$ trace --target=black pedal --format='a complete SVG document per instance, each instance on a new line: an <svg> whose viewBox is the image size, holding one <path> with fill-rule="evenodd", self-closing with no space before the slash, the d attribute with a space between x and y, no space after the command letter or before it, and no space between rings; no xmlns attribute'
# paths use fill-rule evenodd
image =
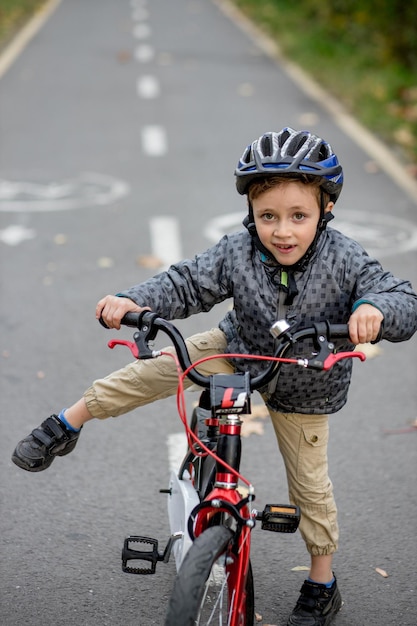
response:
<svg viewBox="0 0 417 626"><path fill-rule="evenodd" d="M261 520L261 529L275 532L290 533L294 533L297 529L299 524L301 512L298 506L294 505L267 504L262 512L257 512L256 519Z"/></svg>
<svg viewBox="0 0 417 626"><path fill-rule="evenodd" d="M156 570L156 563L164 558L158 553L158 540L152 538L140 536L132 536L125 539L122 554L122 570L127 573L146 575L149 574L154 574ZM128 561L144 561L143 567L133 567L128 565ZM143 547L151 546L151 549L138 549L132 546L133 543Z"/></svg>

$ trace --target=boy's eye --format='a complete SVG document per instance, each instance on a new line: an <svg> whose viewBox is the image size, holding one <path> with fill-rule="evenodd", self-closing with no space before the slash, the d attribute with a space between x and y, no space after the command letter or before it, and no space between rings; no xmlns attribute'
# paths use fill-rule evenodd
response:
<svg viewBox="0 0 417 626"><path fill-rule="evenodd" d="M274 215L270 213L264 213L263 215L263 219L267 221L270 221L274 219Z"/></svg>
<svg viewBox="0 0 417 626"><path fill-rule="evenodd" d="M305 217L303 213L300 213L298 212L294 214L293 219L296 221L302 221L304 218Z"/></svg>

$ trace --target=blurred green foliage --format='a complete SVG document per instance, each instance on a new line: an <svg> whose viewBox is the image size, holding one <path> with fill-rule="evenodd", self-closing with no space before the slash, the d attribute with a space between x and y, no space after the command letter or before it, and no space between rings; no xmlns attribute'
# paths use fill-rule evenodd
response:
<svg viewBox="0 0 417 626"><path fill-rule="evenodd" d="M360 120L383 139L396 145L399 155L417 164L417 0L402 2L397 0L329 0L318 2L306 0L231 0L266 32L273 37L286 56L300 65L331 93L341 101Z"/></svg>
<svg viewBox="0 0 417 626"><path fill-rule="evenodd" d="M44 0L0 0L0 46L6 42L26 20L29 17L34 14L39 7L44 4Z"/></svg>

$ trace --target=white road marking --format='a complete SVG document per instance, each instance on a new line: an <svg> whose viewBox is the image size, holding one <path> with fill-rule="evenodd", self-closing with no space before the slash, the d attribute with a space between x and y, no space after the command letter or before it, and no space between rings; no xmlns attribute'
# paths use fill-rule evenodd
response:
<svg viewBox="0 0 417 626"><path fill-rule="evenodd" d="M139 23L134 26L133 31L133 35L138 39L145 39L149 38L151 34L151 30L149 25L145 23Z"/></svg>
<svg viewBox="0 0 417 626"><path fill-rule="evenodd" d="M155 52L153 48L149 45L144 43L137 46L137 47L134 53L134 56L137 61L141 63L146 63L152 60L155 56Z"/></svg>
<svg viewBox="0 0 417 626"><path fill-rule="evenodd" d="M31 229L28 229L19 225L10 225L5 229L0 231L0 241L8 245L12 246L17 245L26 240L33 239L36 235L35 231Z"/></svg>
<svg viewBox="0 0 417 626"><path fill-rule="evenodd" d="M168 147L165 129L161 126L157 125L150 125L142 128L141 134L142 136L142 146L144 151L148 156L157 157L163 156L167 153Z"/></svg>
<svg viewBox="0 0 417 626"><path fill-rule="evenodd" d="M57 181L33 181L27 180L19 181L4 179L0 179L0 211L13 212L44 211L55 211L76 209L87 206L107 205L128 194L130 190L129 185L124 181L102 174L85 172L74 178Z"/></svg>
<svg viewBox="0 0 417 626"><path fill-rule="evenodd" d="M177 262L182 259L181 242L178 218L169 216L157 216L150 219L149 225L150 231L152 255L159 259L162 263L164 269Z"/></svg>
<svg viewBox="0 0 417 626"><path fill-rule="evenodd" d="M168 457L170 470L174 471L178 471L180 467L182 461L187 449L187 443L185 433L181 432L181 433L170 434L167 439Z"/></svg>
<svg viewBox="0 0 417 626"><path fill-rule="evenodd" d="M144 75L139 78L137 82L137 90L139 97L146 99L154 99L160 95L160 86L158 80L154 76L150 75Z"/></svg>

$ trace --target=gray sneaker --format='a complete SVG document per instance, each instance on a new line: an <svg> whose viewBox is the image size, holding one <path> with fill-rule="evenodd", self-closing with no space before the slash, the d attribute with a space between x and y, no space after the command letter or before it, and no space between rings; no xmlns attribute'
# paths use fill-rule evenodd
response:
<svg viewBox="0 0 417 626"><path fill-rule="evenodd" d="M37 428L32 431L32 433L18 443L12 457L12 461L19 467L28 471L35 472L41 471L49 467L56 456L63 456L71 452L75 448L80 432L71 431L59 420L57 415L54 414L49 417Z"/></svg>

